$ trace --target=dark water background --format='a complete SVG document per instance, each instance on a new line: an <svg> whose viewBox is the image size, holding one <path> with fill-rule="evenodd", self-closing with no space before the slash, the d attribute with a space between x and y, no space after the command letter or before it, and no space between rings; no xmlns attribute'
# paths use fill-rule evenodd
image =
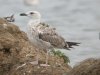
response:
<svg viewBox="0 0 100 75"><path fill-rule="evenodd" d="M71 63L70 63L72 66L78 62L79 62L84 59L91 57L94 57L99 58L100 56L100 41L99 37L100 27L100 0L40 0L40 4L35 6L30 6L28 7L24 5L22 0L0 0L0 16L2 17L10 15L14 13L15 15L16 21L15 25L16 23L20 28L22 30L26 31L26 27L28 20L28 19L24 17L24 18L19 16L19 13L24 12L31 10L35 10L39 11L42 15L42 21L44 21L52 26L57 28L57 30L66 40L73 41L81 42L81 45L78 47L76 47L70 51L62 50L66 55L68 55L71 61Z"/></svg>

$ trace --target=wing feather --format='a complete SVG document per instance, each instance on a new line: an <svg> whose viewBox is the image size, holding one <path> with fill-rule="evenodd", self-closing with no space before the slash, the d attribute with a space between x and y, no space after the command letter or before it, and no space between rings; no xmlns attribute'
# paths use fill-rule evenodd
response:
<svg viewBox="0 0 100 75"><path fill-rule="evenodd" d="M38 33L39 39L40 39L51 44L53 46L57 48L58 48L68 49L68 51L70 47L71 49L73 45L77 45L79 43L73 42L66 42L64 38L57 34L59 33L56 32L56 28L53 28L49 26L49 25L44 23L40 23L40 24L35 27L37 28L35 28Z"/></svg>
<svg viewBox="0 0 100 75"><path fill-rule="evenodd" d="M53 46L57 48L64 48L64 47L66 44L65 40L63 39L65 38L63 38L57 34L56 29L51 27L48 25L44 23L42 25L42 23L38 25L37 28L37 29L39 33L39 39L43 39L41 40L48 42Z"/></svg>
<svg viewBox="0 0 100 75"><path fill-rule="evenodd" d="M65 46L65 42L63 38L57 35L44 34L39 34L39 38L47 42L51 42L49 43L55 47L59 48L63 48Z"/></svg>

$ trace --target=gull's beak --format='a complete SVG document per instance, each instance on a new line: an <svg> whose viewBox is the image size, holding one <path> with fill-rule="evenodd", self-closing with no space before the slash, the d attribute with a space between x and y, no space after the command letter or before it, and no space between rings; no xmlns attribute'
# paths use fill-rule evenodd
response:
<svg viewBox="0 0 100 75"><path fill-rule="evenodd" d="M25 13L21 13L20 16L27 16L27 14Z"/></svg>

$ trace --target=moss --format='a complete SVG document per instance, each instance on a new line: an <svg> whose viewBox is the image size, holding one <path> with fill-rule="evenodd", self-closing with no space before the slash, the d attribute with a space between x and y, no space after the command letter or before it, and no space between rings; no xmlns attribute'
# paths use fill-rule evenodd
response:
<svg viewBox="0 0 100 75"><path fill-rule="evenodd" d="M69 57L67 56L59 50L55 51L57 50L52 50L51 53L55 56L60 56L58 57L63 58L65 64L66 63L70 63Z"/></svg>

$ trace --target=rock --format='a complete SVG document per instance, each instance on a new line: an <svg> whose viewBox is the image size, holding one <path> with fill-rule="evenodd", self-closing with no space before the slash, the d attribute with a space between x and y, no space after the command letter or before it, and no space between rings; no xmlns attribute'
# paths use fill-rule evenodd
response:
<svg viewBox="0 0 100 75"><path fill-rule="evenodd" d="M87 59L83 61L79 63L81 64L75 66L68 74L69 75L100 75L100 59L90 58Z"/></svg>
<svg viewBox="0 0 100 75"><path fill-rule="evenodd" d="M35 66L29 63L30 62L34 61L35 59L36 61L37 52L39 55L39 64L45 63L46 54L45 51L38 48L34 46L35 45L31 43L28 38L26 33L20 30L19 27L1 18L0 19L0 75L32 75L39 73L41 73L38 75L45 74L58 75L62 75L62 74L67 72L70 71L71 67L67 64L63 62L65 61L63 59L59 57L53 56L50 55L49 58L49 64L52 66L48 67L42 67L38 65L35 65Z"/></svg>

